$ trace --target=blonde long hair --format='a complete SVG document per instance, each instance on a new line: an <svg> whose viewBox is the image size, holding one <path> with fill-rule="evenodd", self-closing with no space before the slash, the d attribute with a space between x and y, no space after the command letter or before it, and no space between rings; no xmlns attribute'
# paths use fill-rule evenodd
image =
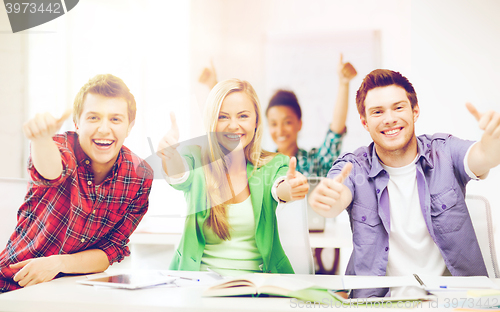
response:
<svg viewBox="0 0 500 312"><path fill-rule="evenodd" d="M224 240L230 239L229 226L227 218L227 206L233 202L233 194L232 187L228 182L226 175L228 171L226 163L224 159L224 153L216 137L216 128L221 107L224 100L229 94L236 92L243 92L253 102L256 114L256 128L254 136L252 140L244 149L246 161L251 163L254 167L253 173L257 168L261 167L270 161L277 154L263 150L261 144L263 133L263 123L260 103L256 93L252 86L246 81L235 79L230 79L220 82L212 89L207 99L205 107L205 127L208 134L208 144L202 147L202 160L207 188L207 198L210 209L210 214L207 220L207 224L217 236Z"/></svg>

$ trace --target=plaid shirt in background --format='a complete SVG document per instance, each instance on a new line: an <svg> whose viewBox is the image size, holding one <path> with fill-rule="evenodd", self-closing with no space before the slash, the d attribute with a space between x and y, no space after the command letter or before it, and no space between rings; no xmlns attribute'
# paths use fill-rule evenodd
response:
<svg viewBox="0 0 500 312"><path fill-rule="evenodd" d="M99 249L106 253L110 264L119 261L130 254L127 244L130 236L148 209L148 198L152 184L153 170L126 147L122 147L115 163L107 177L99 186L94 185L93 174L91 168L91 160L82 150L78 141L78 136L74 131L53 137L60 150L63 166L63 171L60 177L55 180L45 180L35 169L30 159L28 165L31 180L25 201L18 211L18 222L14 232L8 241L7 248L0 253L0 292L21 288L12 278L17 271L11 270L8 265L28 259L63 254L70 254L89 249Z"/></svg>
<svg viewBox="0 0 500 312"><path fill-rule="evenodd" d="M297 161L297 165L296 170L300 172L307 177L326 177L333 164L334 160L338 158L340 154L343 138L346 132L341 134L335 133L329 129L328 130L323 144L319 149L315 148L308 152L302 149L299 149L296 155Z"/></svg>

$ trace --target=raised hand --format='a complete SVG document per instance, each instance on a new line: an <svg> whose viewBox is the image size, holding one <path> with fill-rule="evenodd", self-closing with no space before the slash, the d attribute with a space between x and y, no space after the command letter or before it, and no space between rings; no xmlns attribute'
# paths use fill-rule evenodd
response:
<svg viewBox="0 0 500 312"><path fill-rule="evenodd" d="M480 141L480 147L478 150L478 154L473 150L469 156L469 160L472 156L472 163L469 161L470 168L478 177L485 173L490 169L500 164L500 113L493 111L489 111L485 113L481 113L470 103L466 103L466 106L469 112L474 116L478 123L480 129L485 131L484 132Z"/></svg>
<svg viewBox="0 0 500 312"><path fill-rule="evenodd" d="M199 82L206 85L211 89L218 83L215 70L212 59L210 62L210 66L203 69L198 79Z"/></svg>
<svg viewBox="0 0 500 312"><path fill-rule="evenodd" d="M27 121L23 126L23 131L25 135L29 140L50 139L57 133L63 124L66 119L72 114L72 109L67 109L60 118L57 119L49 113L38 114L33 118Z"/></svg>
<svg viewBox="0 0 500 312"><path fill-rule="evenodd" d="M485 113L481 113L470 103L466 103L466 106L470 113L475 117L479 124L479 129L484 130L483 137L487 136L489 140L489 138L496 140L500 139L500 113L493 111L489 111Z"/></svg>
<svg viewBox="0 0 500 312"><path fill-rule="evenodd" d="M297 161L295 157L291 157L289 164L289 168L286 176L286 180L290 187L290 200L292 201L302 199L307 195L309 189L309 185L305 176L301 173L296 170L296 165Z"/></svg>
<svg viewBox="0 0 500 312"><path fill-rule="evenodd" d="M25 135L32 142L30 147L32 162L38 173L46 179L51 180L55 179L61 175L63 169L61 159L61 155L57 146L52 138L59 130L64 122L72 113L71 109L69 109L58 119L54 118L50 113L38 114L33 118L27 121L23 126L23 131Z"/></svg>
<svg viewBox="0 0 500 312"><path fill-rule="evenodd" d="M174 112L170 112L171 126L169 130L160 141L158 146L157 153L158 155L166 160L171 160L174 155L178 146L179 135L179 131Z"/></svg>
<svg viewBox="0 0 500 312"><path fill-rule="evenodd" d="M171 126L169 130L160 141L158 147L157 151L157 155L161 157L164 170L170 176L174 176L184 172L184 169L181 157L177 150L179 137L179 131L174 112L170 112Z"/></svg>
<svg viewBox="0 0 500 312"><path fill-rule="evenodd" d="M309 197L308 201L312 208L318 213L327 217L334 217L340 213L344 209L345 209L352 199L352 195L350 191L343 183L350 173L352 169L352 164L348 162L337 176L332 179L326 178L322 179L321 181Z"/></svg>
<svg viewBox="0 0 500 312"><path fill-rule="evenodd" d="M338 69L339 80L344 83L347 83L357 75L357 72L351 63L348 62L346 63L343 62L343 56L344 55L340 54L340 58L337 71Z"/></svg>

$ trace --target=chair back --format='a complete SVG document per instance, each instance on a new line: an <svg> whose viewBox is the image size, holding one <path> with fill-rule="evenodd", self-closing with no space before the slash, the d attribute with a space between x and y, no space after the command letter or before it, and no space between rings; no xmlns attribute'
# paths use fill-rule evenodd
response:
<svg viewBox="0 0 500 312"><path fill-rule="evenodd" d="M485 197L476 195L466 195L466 202L473 225L486 268L487 269L488 277L493 278L498 278L500 277L495 249L493 225L491 214L491 209L488 201Z"/></svg>
<svg viewBox="0 0 500 312"><path fill-rule="evenodd" d="M303 199L288 203L280 203L277 208L276 211L279 235L282 246L296 274L314 274L314 262L309 240L309 235L307 211L307 204L306 199Z"/></svg>
<svg viewBox="0 0 500 312"><path fill-rule="evenodd" d="M28 180L26 179L8 178L0 178L0 250L2 250L6 247L8 240L14 231L17 223L17 212L24 200L24 199L27 192Z"/></svg>

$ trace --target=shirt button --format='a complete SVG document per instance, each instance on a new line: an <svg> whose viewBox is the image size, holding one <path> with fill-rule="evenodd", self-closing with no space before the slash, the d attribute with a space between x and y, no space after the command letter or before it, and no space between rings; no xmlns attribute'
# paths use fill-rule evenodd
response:
<svg viewBox="0 0 500 312"><path fill-rule="evenodd" d="M442 209L446 209L447 207L444 203L442 206Z"/></svg>
<svg viewBox="0 0 500 312"><path fill-rule="evenodd" d="M90 185L92 184L92 181L89 181L87 182L89 186Z"/></svg>
<svg viewBox="0 0 500 312"><path fill-rule="evenodd" d="M83 239L82 237L81 242L84 243L85 241L84 237Z"/></svg>
<svg viewBox="0 0 500 312"><path fill-rule="evenodd" d="M376 189L377 194L381 193L380 192L380 189Z"/></svg>
<svg viewBox="0 0 500 312"><path fill-rule="evenodd" d="M430 146L430 144L427 144L428 149Z"/></svg>
<svg viewBox="0 0 500 312"><path fill-rule="evenodd" d="M367 153L363 153L363 156L366 157L367 157Z"/></svg>
<svg viewBox="0 0 500 312"><path fill-rule="evenodd" d="M86 164L88 165L90 163L89 160L86 160L85 163Z"/></svg>
<svg viewBox="0 0 500 312"><path fill-rule="evenodd" d="M362 216L361 220L364 222L365 220L366 222L366 216Z"/></svg>
<svg viewBox="0 0 500 312"><path fill-rule="evenodd" d="M95 214L96 212L96 210L92 210L94 211L91 213Z"/></svg>
<svg viewBox="0 0 500 312"><path fill-rule="evenodd" d="M389 249L389 247L385 247L385 248L386 253Z"/></svg>

